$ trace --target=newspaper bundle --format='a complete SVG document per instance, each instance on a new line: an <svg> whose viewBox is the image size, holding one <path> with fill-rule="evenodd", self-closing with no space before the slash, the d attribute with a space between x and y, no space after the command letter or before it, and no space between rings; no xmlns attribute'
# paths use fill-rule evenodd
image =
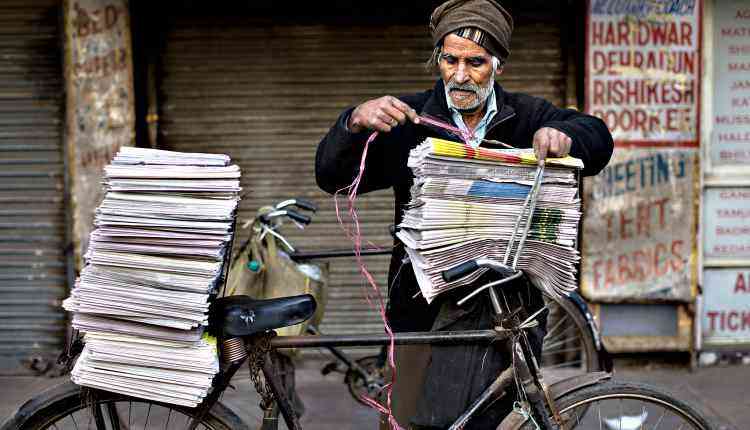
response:
<svg viewBox="0 0 750 430"><path fill-rule="evenodd" d="M429 137L410 153L408 164L415 174L415 182L411 192L411 200L405 212L398 236L405 245L423 296L429 303L439 294L453 288L469 284L479 278L486 268L447 284L440 276L443 271L473 259L489 258L502 262L515 226L534 181L537 165L532 149L498 150L471 147L458 143ZM580 258L576 246L579 222L581 216L576 171L584 166L580 160L568 157L561 159L548 159L527 239L518 259L517 267L524 270L548 295L564 294L577 288L576 265ZM516 258L518 237L512 247L508 266Z"/></svg>
<svg viewBox="0 0 750 430"><path fill-rule="evenodd" d="M186 153L127 147L120 150L105 170L105 197L95 213L95 226L85 258L85 265L69 297L62 303L65 309L73 313L72 325L84 334L85 346L72 371L72 380L77 384L178 405L194 407L205 397L219 368L215 340L204 333L210 295L216 292L229 246L240 193L240 169L226 155Z"/></svg>

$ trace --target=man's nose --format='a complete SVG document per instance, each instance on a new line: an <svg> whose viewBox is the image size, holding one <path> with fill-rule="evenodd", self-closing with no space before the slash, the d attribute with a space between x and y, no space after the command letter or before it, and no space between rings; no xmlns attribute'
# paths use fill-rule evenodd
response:
<svg viewBox="0 0 750 430"><path fill-rule="evenodd" d="M456 83L460 84L465 83L468 79L468 75L465 64L463 62L459 62L455 75L454 80L455 78Z"/></svg>

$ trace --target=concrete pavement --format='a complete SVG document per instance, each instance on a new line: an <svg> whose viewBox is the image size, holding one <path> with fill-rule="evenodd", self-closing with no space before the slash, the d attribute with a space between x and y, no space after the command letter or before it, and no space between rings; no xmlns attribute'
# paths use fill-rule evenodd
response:
<svg viewBox="0 0 750 430"><path fill-rule="evenodd" d="M717 430L744 430L750 428L750 397L747 392L750 381L750 366L734 365L735 366L704 368L692 372L686 369L673 367L659 368L617 366L616 378L646 382L666 387L685 400L701 407L714 417ZM357 403L350 397L341 374L320 375L319 369L325 363L318 361L306 361L298 368L297 377L298 391L306 406L306 412L303 418L303 428L316 430L331 429L377 429L378 413ZM6 417L28 398L47 387L60 382L63 378L52 379L43 377L1 377L0 382L0 420ZM246 371L242 369L233 382L237 390L225 393L223 401L239 415L250 422L258 418L258 400Z"/></svg>

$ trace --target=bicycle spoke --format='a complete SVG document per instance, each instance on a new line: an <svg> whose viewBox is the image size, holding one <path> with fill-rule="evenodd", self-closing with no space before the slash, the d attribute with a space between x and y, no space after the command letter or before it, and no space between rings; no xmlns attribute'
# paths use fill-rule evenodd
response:
<svg viewBox="0 0 750 430"><path fill-rule="evenodd" d="M643 427L647 419L647 414L645 406L643 406L642 409L641 417L646 417L640 424L639 428L641 429L639 430L643 430Z"/></svg>
<svg viewBox="0 0 750 430"><path fill-rule="evenodd" d="M545 338L549 336L556 331L556 330L562 323L568 319L568 316L566 315L556 322L554 326L550 329L548 330L547 335Z"/></svg>
<svg viewBox="0 0 750 430"><path fill-rule="evenodd" d="M578 365L582 364L582 360L575 360L568 362L564 363L560 363L552 366L545 366L544 369L547 370L559 369L560 368L574 365Z"/></svg>
<svg viewBox="0 0 750 430"><path fill-rule="evenodd" d="M76 421L74 417L73 413L70 414L71 419L73 422L76 429L76 430L80 430Z"/></svg>
<svg viewBox="0 0 750 430"><path fill-rule="evenodd" d="M117 411L115 403L107 403L107 410L110 420L111 425L113 430L120 430L120 424L119 415Z"/></svg>
<svg viewBox="0 0 750 430"><path fill-rule="evenodd" d="M563 348L565 349L547 350L546 349L542 351L542 356L546 355L550 355L563 353L574 352L581 352L584 350L581 348Z"/></svg>
<svg viewBox="0 0 750 430"><path fill-rule="evenodd" d="M152 406L151 402L150 404L149 402L148 410L146 416L146 418L144 426L144 430L146 430L148 425L148 421L149 419Z"/></svg>
<svg viewBox="0 0 750 430"><path fill-rule="evenodd" d="M98 404L93 407L94 417L96 428L98 430L106 430L106 426L101 408L102 404Z"/></svg>
<svg viewBox="0 0 750 430"><path fill-rule="evenodd" d="M168 415L164 429L165 430L167 430L168 429L169 421L171 417L172 410L170 407Z"/></svg>
<svg viewBox="0 0 750 430"><path fill-rule="evenodd" d="M599 430L602 430L602 426L601 409L600 402L597 402L598 416L599 426Z"/></svg>
<svg viewBox="0 0 750 430"><path fill-rule="evenodd" d="M622 399L619 399L618 406L619 404L619 430L622 430L622 420L623 416L622 407Z"/></svg>
<svg viewBox="0 0 750 430"><path fill-rule="evenodd" d="M559 341L566 332L567 334L570 330L574 330L577 328L574 326L568 326L568 327L552 338L548 339L545 339L544 342L549 342L553 343Z"/></svg>
<svg viewBox="0 0 750 430"><path fill-rule="evenodd" d="M130 430L132 426L131 422L132 412L132 401L129 401L128 416L128 430Z"/></svg>
<svg viewBox="0 0 750 430"><path fill-rule="evenodd" d="M659 425L660 425L666 413L666 410L663 410L661 415L657 423L653 428L652 430L657 430Z"/></svg>

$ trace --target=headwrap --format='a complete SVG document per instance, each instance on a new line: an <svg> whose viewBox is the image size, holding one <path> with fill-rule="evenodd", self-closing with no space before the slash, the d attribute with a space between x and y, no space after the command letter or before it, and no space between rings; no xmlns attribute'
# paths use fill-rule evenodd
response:
<svg viewBox="0 0 750 430"><path fill-rule="evenodd" d="M511 16L496 0L448 0L434 10L430 18L429 26L434 46L438 46L446 35L453 33L473 41L483 47L491 54L503 60L509 56L511 36L513 28L513 20Z"/></svg>

